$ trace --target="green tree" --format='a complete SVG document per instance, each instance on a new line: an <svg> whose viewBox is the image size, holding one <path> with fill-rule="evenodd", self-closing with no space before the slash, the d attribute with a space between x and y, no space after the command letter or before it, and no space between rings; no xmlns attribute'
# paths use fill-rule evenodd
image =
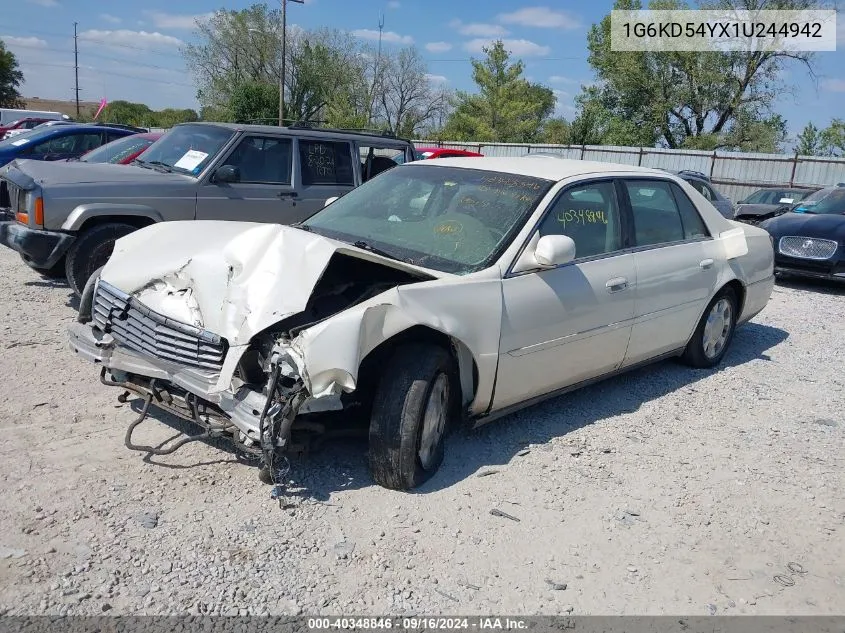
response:
<svg viewBox="0 0 845 633"><path fill-rule="evenodd" d="M25 105L18 90L24 79L23 73L19 70L17 58L12 52L6 49L4 41L0 40L0 107L13 108L23 108Z"/></svg>
<svg viewBox="0 0 845 633"><path fill-rule="evenodd" d="M692 147L700 149L732 148L753 150L777 146L781 143L779 122L773 115L774 100L784 87L780 78L785 64L793 60L812 71L812 55L778 51L726 52L705 51L687 52L624 52L611 50L611 24L609 14L588 33L589 61L601 86L583 95L582 104L590 123L585 129L602 137L602 142L609 143L623 140L642 145L655 143L670 148ZM701 8L716 6L723 9L754 9L763 7L760 0L719 0L699 3ZM812 0L778 0L777 9L805 9L813 4ZM675 0L656 0L648 6L652 9L686 9L686 5ZM615 0L614 9L637 10L643 8L640 0ZM604 137L605 132L615 135L615 139ZM625 138L630 131L634 131L634 138Z"/></svg>
<svg viewBox="0 0 845 633"><path fill-rule="evenodd" d="M543 136L542 143L565 145L572 143L572 132L570 123L563 118L553 118L546 122L543 128Z"/></svg>
<svg viewBox="0 0 845 633"><path fill-rule="evenodd" d="M804 128L798 137L798 141L795 148L797 154L814 156L820 154L823 146L823 142L820 130L810 121Z"/></svg>
<svg viewBox="0 0 845 633"><path fill-rule="evenodd" d="M542 85L527 81L523 76L524 64L520 61L510 62L510 54L499 39L491 47L483 49L486 56L483 60L472 60L473 70L472 77L478 88L478 93L457 92L454 103L454 110L448 120L442 133L444 137L456 140L469 140L499 142L535 142L541 140L543 126L554 110L555 98L552 90Z"/></svg>
<svg viewBox="0 0 845 633"><path fill-rule="evenodd" d="M824 129L820 134L822 155L831 156L842 156L845 152L845 122L841 119L833 119L830 126Z"/></svg>
<svg viewBox="0 0 845 633"><path fill-rule="evenodd" d="M278 87L272 84L251 80L246 80L233 87L228 104L228 111L234 121L244 123L248 122L270 124L274 121L278 121L279 103Z"/></svg>

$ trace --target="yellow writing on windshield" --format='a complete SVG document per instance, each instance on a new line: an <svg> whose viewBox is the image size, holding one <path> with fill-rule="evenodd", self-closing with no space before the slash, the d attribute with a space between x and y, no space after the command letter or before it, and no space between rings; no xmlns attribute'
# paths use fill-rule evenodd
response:
<svg viewBox="0 0 845 633"><path fill-rule="evenodd" d="M567 224L580 224L584 225L591 224L608 224L607 218L604 210L590 210L582 209L574 210L570 209L557 212L556 217L557 221L561 223L565 228Z"/></svg>

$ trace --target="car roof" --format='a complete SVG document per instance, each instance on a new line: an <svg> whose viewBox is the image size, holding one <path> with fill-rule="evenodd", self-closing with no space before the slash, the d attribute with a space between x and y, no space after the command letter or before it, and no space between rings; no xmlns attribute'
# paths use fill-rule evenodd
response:
<svg viewBox="0 0 845 633"><path fill-rule="evenodd" d="M402 166L407 167L423 164L434 168L445 167L454 167L498 172L542 178L548 180L557 181L576 176L619 172L640 173L644 175L664 177L671 174L661 170L624 164L561 158L547 156L535 157L529 155L520 157L469 157L441 158L436 161L416 161Z"/></svg>
<svg viewBox="0 0 845 633"><path fill-rule="evenodd" d="M175 127L187 125L198 125L223 128L235 131L251 132L251 133L303 135L326 138L349 137L364 139L371 142L376 140L382 144L407 145L410 141L393 136L364 131L335 129L326 128L289 126L283 127L268 125L245 124L222 122L188 122L179 124Z"/></svg>

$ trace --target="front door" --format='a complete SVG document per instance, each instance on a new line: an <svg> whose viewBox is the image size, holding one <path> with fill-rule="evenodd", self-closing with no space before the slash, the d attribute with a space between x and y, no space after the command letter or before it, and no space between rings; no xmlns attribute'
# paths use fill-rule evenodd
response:
<svg viewBox="0 0 845 633"><path fill-rule="evenodd" d="M616 370L623 360L628 342L634 310L634 294L637 282L633 254L624 251L624 227L616 190L612 179L573 186L564 190L550 208L538 229L540 235L566 234L576 242L576 258L573 262L551 269L508 276L503 281L503 316L499 360L494 399L495 410Z"/></svg>
<svg viewBox="0 0 845 633"><path fill-rule="evenodd" d="M252 135L244 136L219 167L230 166L237 169L240 178L235 182L216 182L213 175L200 186L198 190L196 220L226 220L290 224L306 217L308 213L297 200L296 191L292 184L293 145L291 138Z"/></svg>

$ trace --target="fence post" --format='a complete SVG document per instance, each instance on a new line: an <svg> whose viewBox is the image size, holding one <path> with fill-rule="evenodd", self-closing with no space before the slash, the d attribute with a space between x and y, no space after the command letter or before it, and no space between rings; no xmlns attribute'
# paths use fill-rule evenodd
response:
<svg viewBox="0 0 845 633"><path fill-rule="evenodd" d="M581 153L580 160L582 160L584 159L586 146L582 144L581 149Z"/></svg>
<svg viewBox="0 0 845 633"><path fill-rule="evenodd" d="M643 146L639 147L638 166L640 166L642 165L643 153Z"/></svg>
<svg viewBox="0 0 845 633"><path fill-rule="evenodd" d="M790 187L794 186L794 180L797 168L799 154L796 152L793 158L793 162L790 179L789 185Z"/></svg>
<svg viewBox="0 0 845 633"><path fill-rule="evenodd" d="M531 152L531 145L526 145L527 150L527 154L530 154Z"/></svg>
<svg viewBox="0 0 845 633"><path fill-rule="evenodd" d="M712 180L713 177L714 169L717 156L716 154L716 150L714 150L711 158L711 162L710 173L709 175Z"/></svg>

